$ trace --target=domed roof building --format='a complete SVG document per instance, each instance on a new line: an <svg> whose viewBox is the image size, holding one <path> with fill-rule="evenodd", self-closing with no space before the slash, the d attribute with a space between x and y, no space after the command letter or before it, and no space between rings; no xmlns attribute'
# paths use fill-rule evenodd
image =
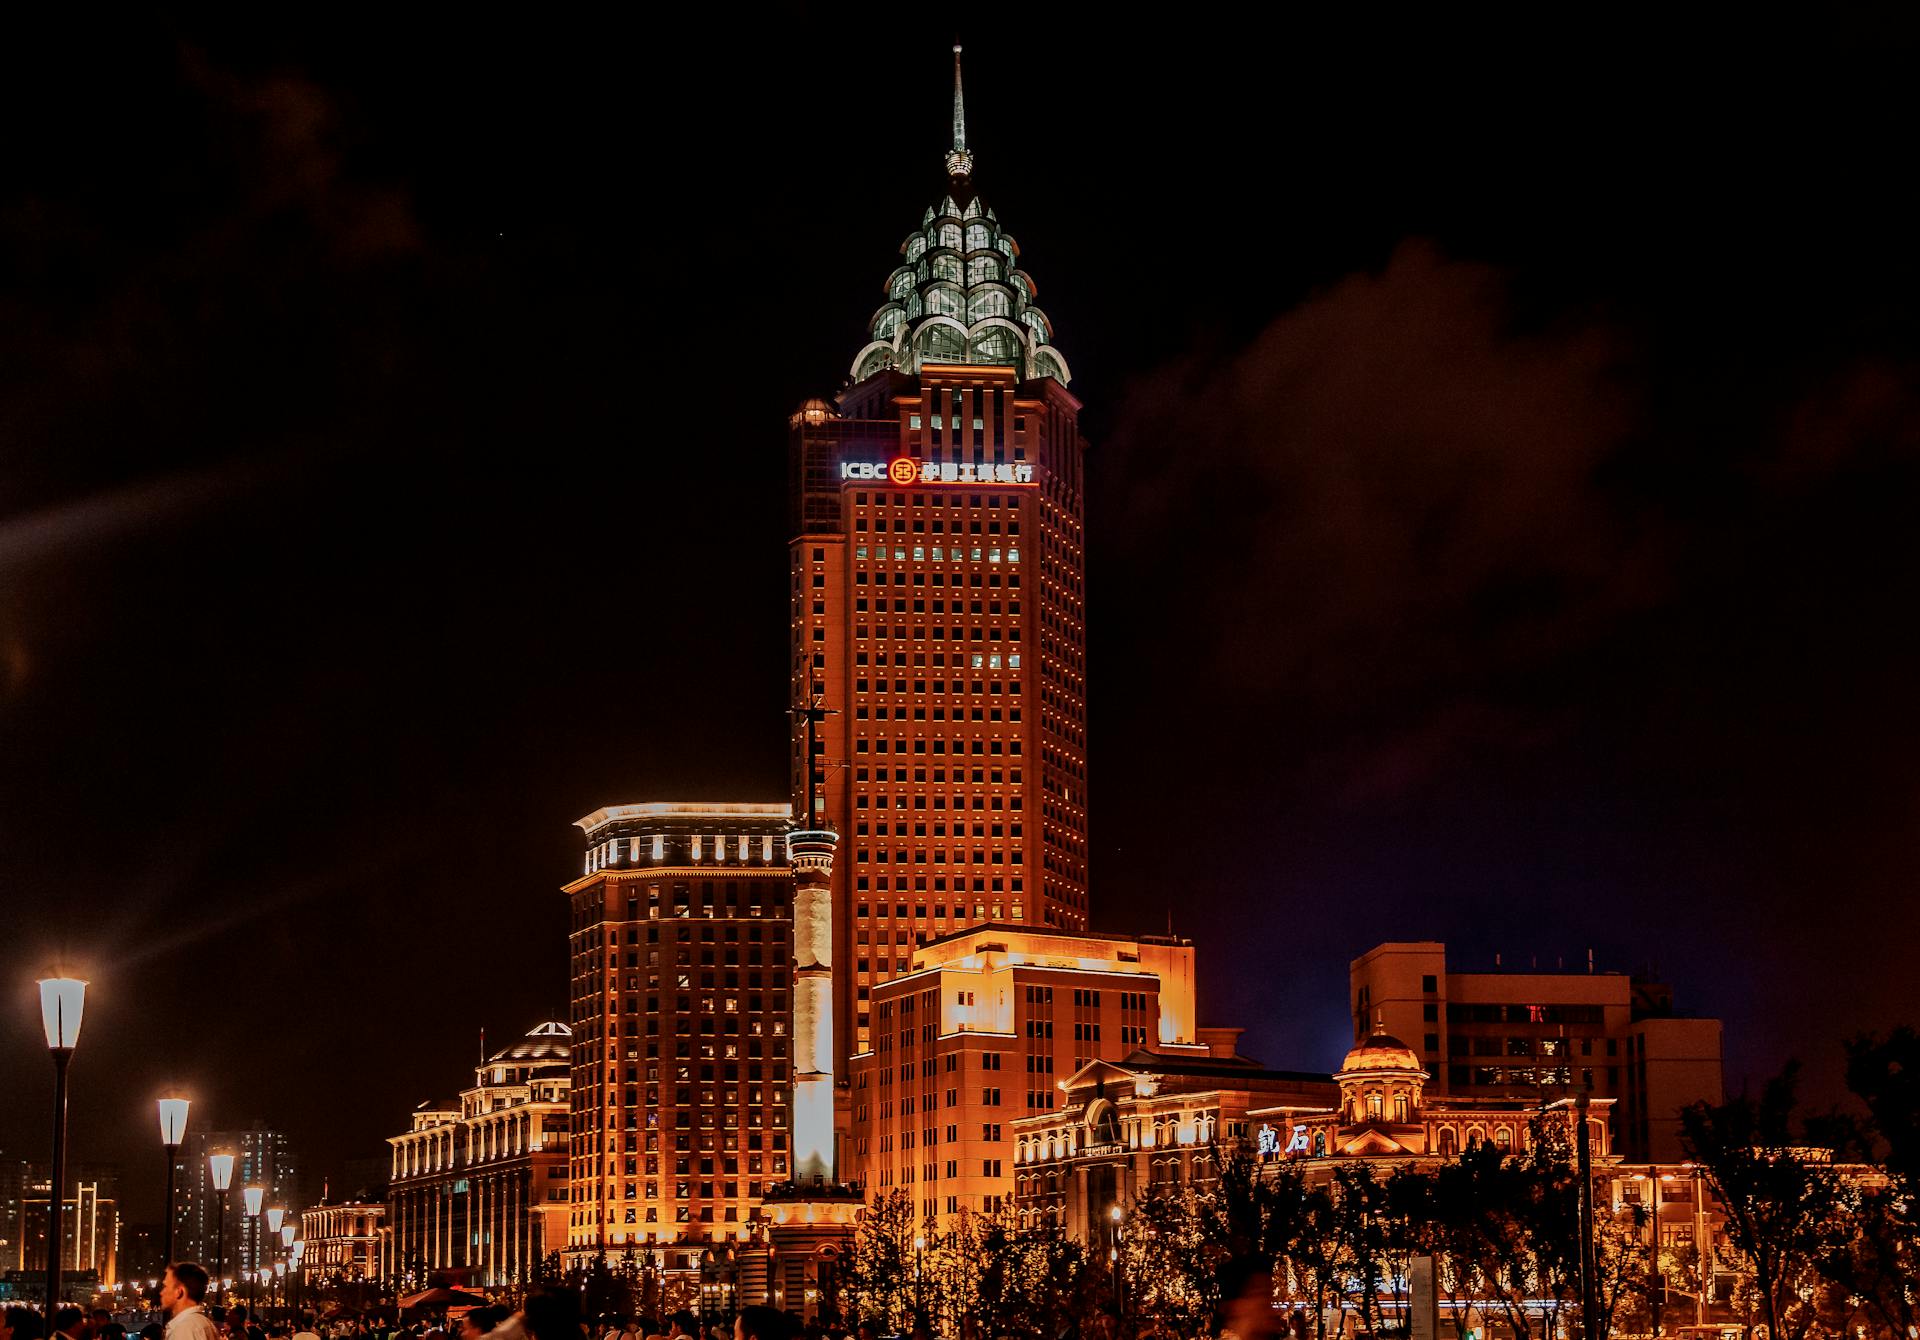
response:
<svg viewBox="0 0 1920 1340"><path fill-rule="evenodd" d="M571 1030L567 1023L548 1021L538 1025L517 1041L493 1053L475 1072L480 1085L526 1083L535 1070L565 1069L570 1060Z"/></svg>
<svg viewBox="0 0 1920 1340"><path fill-rule="evenodd" d="M1361 1073L1390 1073L1418 1075L1423 1081L1427 1074L1413 1049L1400 1040L1384 1032L1383 1027L1377 1026L1374 1032L1348 1053L1339 1072L1342 1076Z"/></svg>
<svg viewBox="0 0 1920 1340"><path fill-rule="evenodd" d="M387 1213L391 1258L424 1279L426 1272L443 1272L474 1286L497 1287L525 1278L550 1252L566 1244L572 1031L563 1021L545 1021L471 1067L475 1082L453 1099L419 1104L407 1131L389 1138L391 1161Z"/></svg>
<svg viewBox="0 0 1920 1340"><path fill-rule="evenodd" d="M924 363L1013 365L1022 380L1051 378L1064 386L1070 381L1069 364L1054 344L1053 325L1035 301L1037 285L1021 265L1020 248L972 186L973 156L967 146L959 47L954 46L953 146L944 159L949 181L944 196L925 210L918 226L901 241L897 263L883 284L883 301L868 323L869 341L852 360L851 379L856 384L885 369L917 375Z"/></svg>

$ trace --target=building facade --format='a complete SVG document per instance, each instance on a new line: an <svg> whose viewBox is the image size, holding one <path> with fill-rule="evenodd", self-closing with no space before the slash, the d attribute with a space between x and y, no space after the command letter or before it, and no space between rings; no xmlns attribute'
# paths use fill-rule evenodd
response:
<svg viewBox="0 0 1920 1340"><path fill-rule="evenodd" d="M1526 1098L1585 1089L1614 1103L1611 1130L1624 1158L1635 1163L1681 1161L1678 1110L1693 1101L1722 1102L1721 1022L1674 1015L1670 988L1620 973L1591 971L1449 971L1443 943L1395 942L1380 945L1350 964L1350 1000L1356 1042L1376 1025L1413 1043L1435 1095Z"/></svg>
<svg viewBox="0 0 1920 1340"><path fill-rule="evenodd" d="M577 821L589 843L584 874L564 888L571 902L571 990L574 1031L571 1186L566 1242L570 1259L651 1246L662 1271L695 1270L708 1244L745 1241L766 1188L791 1178L794 875L787 850L791 811L787 804L689 804L658 802L608 807Z"/></svg>
<svg viewBox="0 0 1920 1340"><path fill-rule="evenodd" d="M974 188L955 52L954 145L945 160L945 188L899 245L846 389L833 405L812 400L790 419L791 701L822 713L810 756L796 739L791 766L793 805L818 807L803 823L842 835L835 875L838 980L834 1023L840 1063L869 1044L874 987L907 973L916 945L985 920L1084 930L1088 915L1083 452L1068 370L1014 240Z"/></svg>
<svg viewBox="0 0 1920 1340"><path fill-rule="evenodd" d="M1331 1112L1337 1101L1337 1088L1325 1075L1269 1070L1238 1053L1234 1030L1218 1030L1210 1046L1191 1049L1138 1048L1120 1058L1092 1060L1060 1080L1060 1103L1051 1110L1019 1119L1009 1126L1015 1213L1026 1227L1056 1229L1089 1246L1111 1249L1119 1223L1137 1198L1154 1190L1213 1179L1221 1152L1253 1147L1254 1110L1281 1105Z"/></svg>
<svg viewBox="0 0 1920 1340"><path fill-rule="evenodd" d="M346 1201L320 1204L301 1211L301 1236L306 1243L301 1262L301 1273L308 1282L378 1280L385 1274L382 1249L386 1205L378 1202Z"/></svg>
<svg viewBox="0 0 1920 1340"><path fill-rule="evenodd" d="M175 1258L199 1260L214 1274L235 1278L271 1269L281 1244L267 1241L266 1224L244 1214L244 1187L261 1186L264 1206L279 1206L296 1215L305 1203L300 1166L285 1134L256 1121L247 1127L215 1131L190 1129L177 1152L175 1170L176 1199L173 1241ZM224 1198L214 1189L209 1158L216 1152L235 1156L230 1186Z"/></svg>
<svg viewBox="0 0 1920 1340"><path fill-rule="evenodd" d="M453 1099L424 1102L414 1111L409 1131L390 1138L391 1168L385 1218L388 1243L384 1272L420 1286L431 1273L480 1287L529 1283L546 1255L564 1244L569 1194L567 1169L571 1032L566 1024L550 1020L474 1067L474 1083ZM376 1219L369 1230L379 1236L382 1227Z"/></svg>
<svg viewBox="0 0 1920 1340"><path fill-rule="evenodd" d="M118 1282L122 1225L119 1204L119 1169L112 1165L84 1164L68 1168L69 1182L61 1205L62 1269L75 1285L92 1284L107 1289ZM3 1269L30 1273L46 1271L48 1263L48 1229L51 1182L50 1166L44 1163L16 1164L18 1208L11 1216L16 1226Z"/></svg>
<svg viewBox="0 0 1920 1340"><path fill-rule="evenodd" d="M852 1058L852 1142L854 1176L875 1196L906 1188L922 1213L942 1224L962 1210L992 1212L1014 1196L1016 1174L1016 1121L1057 1107L1061 1081L1099 1059L1117 1059L1154 1046L1177 1056L1204 1056L1227 1035L1195 1027L1194 954L1192 943L1167 937L1120 938L992 922L944 936L915 951L908 971L874 990L871 1047Z"/></svg>

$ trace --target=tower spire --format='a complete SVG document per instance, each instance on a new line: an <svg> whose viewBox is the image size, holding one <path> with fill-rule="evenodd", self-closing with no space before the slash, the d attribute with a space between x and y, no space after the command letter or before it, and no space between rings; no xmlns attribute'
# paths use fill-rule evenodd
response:
<svg viewBox="0 0 1920 1340"><path fill-rule="evenodd" d="M946 157L946 167L950 177L959 178L970 177L973 160L967 145L961 64L962 46L957 41L953 47L954 66L952 147Z"/></svg>
<svg viewBox="0 0 1920 1340"><path fill-rule="evenodd" d="M962 46L957 43L953 46L954 62L953 123L953 141L952 148L957 151L966 151L965 119L961 64Z"/></svg>

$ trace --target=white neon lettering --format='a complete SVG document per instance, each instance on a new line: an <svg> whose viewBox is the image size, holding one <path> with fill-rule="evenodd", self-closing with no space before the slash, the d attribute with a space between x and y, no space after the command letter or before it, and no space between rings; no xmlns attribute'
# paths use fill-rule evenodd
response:
<svg viewBox="0 0 1920 1340"><path fill-rule="evenodd" d="M918 483L971 483L1032 484L1035 477L1034 466L1030 463L918 462L916 466ZM882 462L850 461L841 463L838 476L844 481L889 481L890 463Z"/></svg>

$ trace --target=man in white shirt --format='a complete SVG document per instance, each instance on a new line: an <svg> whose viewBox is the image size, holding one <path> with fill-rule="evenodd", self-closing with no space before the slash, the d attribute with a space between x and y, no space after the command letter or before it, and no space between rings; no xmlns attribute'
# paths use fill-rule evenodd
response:
<svg viewBox="0 0 1920 1340"><path fill-rule="evenodd" d="M217 1328L201 1307L210 1281L204 1268L194 1262L178 1262L168 1267L161 1293L161 1307L169 1314L164 1340L220 1340Z"/></svg>

